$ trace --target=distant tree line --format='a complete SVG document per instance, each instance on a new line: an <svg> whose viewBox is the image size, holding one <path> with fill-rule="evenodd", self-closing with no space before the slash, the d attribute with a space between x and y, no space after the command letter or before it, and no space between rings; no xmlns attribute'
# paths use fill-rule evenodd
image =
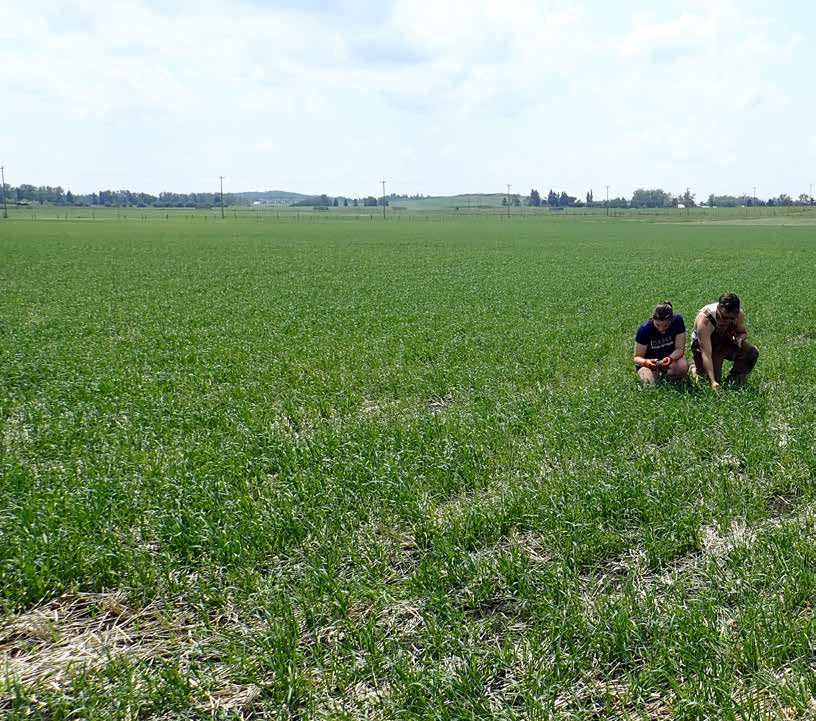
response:
<svg viewBox="0 0 816 721"><path fill-rule="evenodd" d="M25 184L16 187L6 184L5 189L7 202L28 205L131 207L167 207L206 208L221 205L220 193L183 193L163 192L155 195L127 190L102 190L88 194L75 194L58 186L36 186ZM587 191L584 201L563 191L557 193L551 188L545 198L534 187L526 198L516 194L502 197L502 205L541 207L671 208L680 206L690 208L698 206L694 194L688 188L682 193L675 195L662 189L636 189L630 199L619 197L596 200L592 190ZM377 207L395 200L412 200L430 197L420 194L411 195L391 193L384 198L372 196L356 198L323 194L306 198L290 204L303 207ZM816 204L805 192L794 198L787 194L765 199L755 198L745 194L736 196L710 194L703 207L799 206ZM240 205L247 201L239 194L225 193L223 200L226 206Z"/></svg>
<svg viewBox="0 0 816 721"><path fill-rule="evenodd" d="M126 190L102 190L88 194L75 194L58 186L36 186L23 184L17 187L6 185L6 197L8 202L23 204L45 204L63 206L147 207L211 207L222 204L220 193L182 193L162 192L158 196ZM237 195L224 193L224 205L234 205L238 200Z"/></svg>
<svg viewBox="0 0 816 721"><path fill-rule="evenodd" d="M550 189L546 198L542 197L538 190L534 188L524 200L524 205L534 207L544 206L557 207L599 207L622 208L669 208L765 206L796 206L815 205L816 201L806 193L800 194L796 200L786 194L764 200L744 195L737 196L723 195L710 195L707 204L697 205L696 195L687 188L683 193L675 195L662 189L636 189L630 199L619 197L599 200L595 200L592 189L587 192L585 202L564 192L557 193ZM511 204L520 205L518 201L511 198ZM502 205L507 205L507 197L502 200Z"/></svg>

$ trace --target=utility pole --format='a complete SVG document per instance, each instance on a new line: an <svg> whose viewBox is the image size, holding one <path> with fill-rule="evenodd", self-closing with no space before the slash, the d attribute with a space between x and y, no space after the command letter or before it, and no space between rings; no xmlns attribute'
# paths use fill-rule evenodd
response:
<svg viewBox="0 0 816 721"><path fill-rule="evenodd" d="M383 187L382 198L383 218L385 221L386 217L386 203L385 186L386 182L387 181L383 180L381 182Z"/></svg>
<svg viewBox="0 0 816 721"><path fill-rule="evenodd" d="M756 205L757 198L756 195L756 186L753 186L753 205Z"/></svg>
<svg viewBox="0 0 816 721"><path fill-rule="evenodd" d="M6 196L5 189L4 170L4 166L0 166L0 181L2 184L3 213L3 218L7 219L8 217Z"/></svg>
<svg viewBox="0 0 816 721"><path fill-rule="evenodd" d="M224 207L223 186L223 182L224 176L219 176L220 182L220 192L221 212L221 216L224 220Z"/></svg>
<svg viewBox="0 0 816 721"><path fill-rule="evenodd" d="M606 188L606 215L609 216L609 187L610 187L607 183Z"/></svg>
<svg viewBox="0 0 816 721"><path fill-rule="evenodd" d="M507 213L508 219L510 216L510 192L511 184L507 184Z"/></svg>

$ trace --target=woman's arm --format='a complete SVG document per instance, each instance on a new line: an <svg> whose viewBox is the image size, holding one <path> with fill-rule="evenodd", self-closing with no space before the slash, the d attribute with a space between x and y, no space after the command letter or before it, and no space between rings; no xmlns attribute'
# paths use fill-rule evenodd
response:
<svg viewBox="0 0 816 721"><path fill-rule="evenodd" d="M675 347L674 351L670 355L672 361L676 361L685 356L685 332L675 335Z"/></svg>
<svg viewBox="0 0 816 721"><path fill-rule="evenodd" d="M647 349L646 345L635 342L634 359L633 359L636 366L641 367L650 367L650 361L645 356Z"/></svg>

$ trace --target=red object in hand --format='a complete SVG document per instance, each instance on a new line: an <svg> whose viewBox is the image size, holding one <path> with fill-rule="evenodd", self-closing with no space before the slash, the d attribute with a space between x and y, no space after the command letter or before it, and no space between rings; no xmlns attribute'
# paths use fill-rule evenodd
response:
<svg viewBox="0 0 816 721"><path fill-rule="evenodd" d="M662 359L662 365L666 367L670 366L674 359L670 356L666 356L666 357Z"/></svg>
<svg viewBox="0 0 816 721"><path fill-rule="evenodd" d="M646 367L652 370L656 370L657 369L657 365L654 359L646 359L645 363L645 367Z"/></svg>

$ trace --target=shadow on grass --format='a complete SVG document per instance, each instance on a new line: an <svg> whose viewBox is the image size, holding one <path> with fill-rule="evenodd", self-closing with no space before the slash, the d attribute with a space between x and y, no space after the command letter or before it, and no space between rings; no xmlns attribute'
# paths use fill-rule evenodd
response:
<svg viewBox="0 0 816 721"><path fill-rule="evenodd" d="M658 391L670 391L682 395L702 397L715 395L707 380L693 380L689 375L682 378L663 378L651 386L638 381L642 389ZM717 396L730 395L734 394L741 396L763 398L767 395L767 391L755 384L752 385L750 381L745 381L740 383L730 382L727 379L721 383Z"/></svg>
<svg viewBox="0 0 816 721"><path fill-rule="evenodd" d="M670 391L680 394L700 396L712 393L707 383L693 383L690 378L687 376L682 378L663 378L652 384L648 384L636 378L636 382L641 389L649 392Z"/></svg>

